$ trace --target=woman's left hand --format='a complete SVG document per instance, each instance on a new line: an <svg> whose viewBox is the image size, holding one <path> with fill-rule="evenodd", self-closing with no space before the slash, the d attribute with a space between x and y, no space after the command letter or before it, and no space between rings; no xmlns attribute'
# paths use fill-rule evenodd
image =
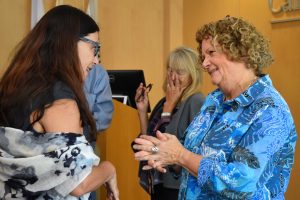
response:
<svg viewBox="0 0 300 200"><path fill-rule="evenodd" d="M150 136L145 135L141 135L140 138L136 138L135 141L136 144L132 147L140 152L135 153L135 158L138 160L147 160L149 165L147 168L151 168L149 166L163 172L165 172L164 166L175 164L179 164L180 157L185 149L179 141L176 136L166 133L162 133L159 131L157 131L157 138Z"/></svg>

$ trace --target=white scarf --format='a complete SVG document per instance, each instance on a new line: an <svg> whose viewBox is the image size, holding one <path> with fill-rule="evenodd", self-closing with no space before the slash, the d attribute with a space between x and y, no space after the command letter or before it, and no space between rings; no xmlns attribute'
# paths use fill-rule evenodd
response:
<svg viewBox="0 0 300 200"><path fill-rule="evenodd" d="M84 179L89 175L94 165L98 165L100 159L94 153L92 148L83 135L71 133L50 133L40 134L29 131L23 131L19 129L4 127L0 127L0 200L13 199L69 199L82 199L80 200L88 199L89 193L77 198L68 194Z"/></svg>

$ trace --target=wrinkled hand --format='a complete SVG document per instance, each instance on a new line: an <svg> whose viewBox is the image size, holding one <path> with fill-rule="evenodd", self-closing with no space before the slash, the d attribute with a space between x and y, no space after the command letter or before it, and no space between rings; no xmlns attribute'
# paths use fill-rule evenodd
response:
<svg viewBox="0 0 300 200"><path fill-rule="evenodd" d="M148 165L144 165L142 169L145 170L155 169L163 173L167 173L166 172L165 166L164 166L157 161L152 160L148 160ZM150 150L153 146L156 146L150 141L142 139L141 142L143 142L143 144L149 146ZM167 140L167 137L164 135L160 133L160 134L156 135L158 136L160 140ZM143 154L148 155L152 154L152 152L150 152L144 151ZM138 148L137 146L133 146L133 148Z"/></svg>
<svg viewBox="0 0 300 200"><path fill-rule="evenodd" d="M117 180L116 173L114 173L114 174L110 180L105 183L106 188L107 192L107 199L112 200L119 200L119 190L117 184Z"/></svg>
<svg viewBox="0 0 300 200"><path fill-rule="evenodd" d="M166 133L162 133L157 130L157 138L150 136L145 135L141 135L140 138L136 138L135 141L136 144L132 147L140 152L135 153L135 158L139 160L148 160L148 165L144 169L154 168L161 172L166 172L164 166L175 164L179 164L179 160L184 150L184 148L179 141L176 136ZM156 145L160 150L156 153L152 153L151 148Z"/></svg>
<svg viewBox="0 0 300 200"><path fill-rule="evenodd" d="M145 112L146 114L148 107L149 102L148 98L148 95L149 89L146 88L143 84L144 83L140 83L140 84L136 91L135 100L138 111L143 112Z"/></svg>

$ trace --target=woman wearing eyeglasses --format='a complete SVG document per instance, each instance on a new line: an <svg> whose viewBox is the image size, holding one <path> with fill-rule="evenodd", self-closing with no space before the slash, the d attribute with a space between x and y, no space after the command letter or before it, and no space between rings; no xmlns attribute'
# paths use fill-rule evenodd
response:
<svg viewBox="0 0 300 200"><path fill-rule="evenodd" d="M196 114L199 112L204 100L204 96L200 91L200 84L202 80L202 72L198 60L198 53L189 47L178 47L170 53L166 66L167 71L163 87L166 95L158 102L153 110L149 119L147 113L148 103L148 93L151 88L145 87L141 84L137 90L135 98L139 117L141 131L141 135L148 135L155 136L157 130L164 132L168 132L175 136L182 142L184 142L185 136L185 130L188 126ZM140 185L148 192L151 197L151 200L177 200L181 178L181 167L177 165L170 165L167 169L167 173L160 173L154 170L145 171L145 162L141 162L139 171Z"/></svg>
<svg viewBox="0 0 300 200"><path fill-rule="evenodd" d="M64 5L53 8L47 12L33 29L28 34L19 45L15 54L0 82L0 154L1 172L0 187L0 199L9 199L13 198L26 199L89 199L90 193L105 183L109 199L119 199L115 168L110 162L102 161L99 165L99 159L94 153L89 143L95 140L96 132L95 123L89 110L83 91L83 82L91 68L98 63L99 43L98 33L100 29L92 18L78 9ZM87 139L82 135L85 130L90 134Z"/></svg>

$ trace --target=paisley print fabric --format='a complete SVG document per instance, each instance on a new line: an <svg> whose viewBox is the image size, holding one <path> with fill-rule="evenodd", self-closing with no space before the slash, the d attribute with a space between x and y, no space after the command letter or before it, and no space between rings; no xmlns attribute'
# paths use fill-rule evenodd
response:
<svg viewBox="0 0 300 200"><path fill-rule="evenodd" d="M288 185L292 166L294 162L294 155L297 136L293 120L289 109L286 103L279 93L275 90L268 75L264 75L243 93L235 99L224 102L224 94L218 89L211 93L207 98L200 112L186 130L187 134L185 142L185 147L191 151L203 156L198 169L198 176L194 177L185 170L183 171L181 188L180 189L179 199L194 200L203 199L207 200L240 199L255 199L259 200L268 199L284 199L284 194Z"/></svg>
<svg viewBox="0 0 300 200"><path fill-rule="evenodd" d="M48 133L42 134L5 127L0 127L0 200L13 199L45 199L50 200L69 199L88 199L89 193L79 198L68 195L91 171L93 165L98 165L99 159L94 153L92 148L83 135L71 133Z"/></svg>

